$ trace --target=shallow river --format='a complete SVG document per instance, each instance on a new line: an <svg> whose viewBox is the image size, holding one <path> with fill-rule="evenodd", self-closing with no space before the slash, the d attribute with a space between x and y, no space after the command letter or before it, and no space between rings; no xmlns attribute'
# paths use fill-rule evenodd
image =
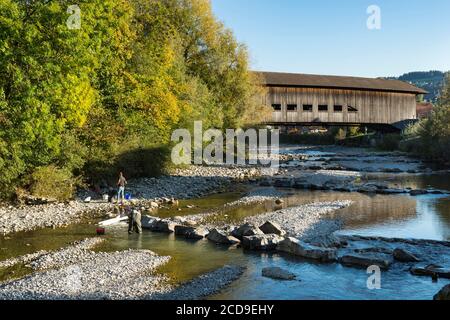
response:
<svg viewBox="0 0 450 320"><path fill-rule="evenodd" d="M316 264L300 259L274 254L245 253L240 249L228 249L215 245L208 241L192 242L166 235L147 232L140 236L136 235L129 236L125 226L119 226L108 230L108 241L97 250L120 250L129 248L150 249L162 255L172 256L172 261L160 269L176 282L184 281L227 264L241 264L247 266L247 270L241 279L222 292L210 299L429 299L449 281L444 280L434 283L427 277L415 277L406 272L385 272L382 276L382 290L367 290L366 282L368 276L364 270L343 267L339 264ZM378 195L372 196L355 193L323 192L285 190L289 194L285 199L285 207L315 201L330 201L338 199L349 199L355 202L352 206L334 214L345 220L345 229L343 233L394 237L419 238L450 240L450 197L429 195L419 197ZM9 238L0 238L0 260L44 249L57 249L73 241L92 236L95 231L95 225L86 223L55 230L48 229L17 234ZM219 206L240 197L240 191L187 202L199 206L199 208L180 212L162 211L162 216L190 214ZM297 274L299 281L281 282L261 277L261 269L267 266L277 266L285 268ZM243 207L225 212L231 221L243 216L273 210L271 202L257 206ZM10 269L0 271L1 280L25 274L30 271L23 267ZM429 177L418 181L401 181L404 185L430 183L434 180ZM436 180L442 183L442 178ZM441 189L446 186L438 185Z"/></svg>

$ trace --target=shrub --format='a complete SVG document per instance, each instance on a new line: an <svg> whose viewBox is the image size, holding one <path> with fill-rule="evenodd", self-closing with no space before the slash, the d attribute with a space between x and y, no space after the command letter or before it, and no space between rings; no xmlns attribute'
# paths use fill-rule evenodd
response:
<svg viewBox="0 0 450 320"><path fill-rule="evenodd" d="M53 165L36 168L31 175L30 191L33 196L52 199L60 201L65 201L73 198L74 193L79 180L73 177L69 170L61 169Z"/></svg>
<svg viewBox="0 0 450 320"><path fill-rule="evenodd" d="M342 128L338 128L334 135L334 139L337 141L343 140L345 139L347 135L346 130L345 130Z"/></svg>
<svg viewBox="0 0 450 320"><path fill-rule="evenodd" d="M353 137L357 136L361 134L361 131L359 126L355 126L353 127L349 127L348 131L347 132L347 137Z"/></svg>
<svg viewBox="0 0 450 320"><path fill-rule="evenodd" d="M285 134L280 135L280 143L285 144L303 144L326 145L330 145L334 144L334 140L333 136L328 133L305 133L301 134L293 134L283 135Z"/></svg>
<svg viewBox="0 0 450 320"><path fill-rule="evenodd" d="M118 156L117 161L115 164L115 170L114 175L117 175L121 170L128 178L151 177L157 177L166 173L171 165L171 159L170 157L171 153L169 147L165 146L156 147L129 151Z"/></svg>
<svg viewBox="0 0 450 320"><path fill-rule="evenodd" d="M401 140L401 136L402 135L393 133L391 134L385 134L377 146L379 149L391 151L396 150L400 147L399 146Z"/></svg>
<svg viewBox="0 0 450 320"><path fill-rule="evenodd" d="M404 140L401 144L402 150L409 151L429 159L442 162L450 161L450 107L445 105L436 106L430 118L422 120L414 125L407 128L403 134Z"/></svg>

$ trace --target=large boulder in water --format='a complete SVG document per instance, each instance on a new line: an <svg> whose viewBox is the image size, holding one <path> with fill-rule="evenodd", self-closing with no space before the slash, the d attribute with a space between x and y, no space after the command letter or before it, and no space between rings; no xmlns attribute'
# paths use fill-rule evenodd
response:
<svg viewBox="0 0 450 320"><path fill-rule="evenodd" d="M232 231L231 235L236 238L240 239L240 240L244 239L242 238L246 236L265 235L264 234L258 227L248 223L247 223L243 225L242 225L238 228Z"/></svg>
<svg viewBox="0 0 450 320"><path fill-rule="evenodd" d="M175 235L180 236L186 236L186 234L193 231L194 229L194 228L189 226L177 225L174 230L175 231Z"/></svg>
<svg viewBox="0 0 450 320"><path fill-rule="evenodd" d="M349 267L366 268L373 266L377 266L384 270L388 269L392 262L388 259L386 254L380 254L373 253L369 254L350 254L343 256L339 259L339 262L344 265Z"/></svg>
<svg viewBox="0 0 450 320"><path fill-rule="evenodd" d="M288 237L279 243L277 247L278 251L287 253L309 259L318 260L322 262L329 262L336 261L337 257L336 253L337 251L336 249L324 248L313 246L303 242L297 239L292 237Z"/></svg>
<svg viewBox="0 0 450 320"><path fill-rule="evenodd" d="M156 232L169 233L173 233L175 232L175 228L177 225L177 224L169 220L158 220L154 222L153 225L152 231Z"/></svg>
<svg viewBox="0 0 450 320"><path fill-rule="evenodd" d="M258 228L265 234L276 234L280 236L282 236L286 235L286 233L281 227L281 226L276 223L269 221L268 221L261 226Z"/></svg>
<svg viewBox="0 0 450 320"><path fill-rule="evenodd" d="M398 248L393 251L393 256L395 260L402 262L419 262L420 260L420 259L410 252L407 251L399 248Z"/></svg>
<svg viewBox="0 0 450 320"><path fill-rule="evenodd" d="M198 228L193 228L185 234L185 238L195 240L201 240L208 236L209 232L209 230L205 228L200 227Z"/></svg>
<svg viewBox="0 0 450 320"><path fill-rule="evenodd" d="M215 243L228 245L232 245L240 243L240 240L232 236L228 236L224 231L221 231L217 229L214 229L208 234L207 239Z"/></svg>
<svg viewBox="0 0 450 320"><path fill-rule="evenodd" d="M143 217L142 215L141 222L142 228L145 229L153 230L155 223L160 219L153 217L144 215Z"/></svg>
<svg viewBox="0 0 450 320"><path fill-rule="evenodd" d="M282 269L278 267L271 267L267 268L262 269L262 276L274 279L281 280L294 280L296 277L296 275L286 270Z"/></svg>
<svg viewBox="0 0 450 320"><path fill-rule="evenodd" d="M434 296L434 300L446 301L450 301L450 284L443 288Z"/></svg>
<svg viewBox="0 0 450 320"><path fill-rule="evenodd" d="M273 234L267 235L263 234L261 235L249 236L243 237L242 246L243 244L244 249L253 250L260 250L264 251L275 250L279 242L283 241L283 238L277 235Z"/></svg>
<svg viewBox="0 0 450 320"><path fill-rule="evenodd" d="M438 278L439 277L443 278L450 279L450 269L446 269L440 266L434 265L429 265L424 268L422 267L414 267L410 269L410 273L417 276L430 276L434 278Z"/></svg>

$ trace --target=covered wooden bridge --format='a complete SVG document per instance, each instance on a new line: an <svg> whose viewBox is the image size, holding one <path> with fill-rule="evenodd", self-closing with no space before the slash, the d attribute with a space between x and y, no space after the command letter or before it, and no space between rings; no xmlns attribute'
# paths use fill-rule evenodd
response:
<svg viewBox="0 0 450 320"><path fill-rule="evenodd" d="M267 91L263 98L263 103L271 107L273 111L271 116L265 121L269 125L331 126L335 125L344 126L363 125L367 126L371 125L401 127L404 123L416 120L416 103L418 95L426 94L427 92L408 83L397 80L392 80L369 78L300 74L265 72L258 72Z"/></svg>

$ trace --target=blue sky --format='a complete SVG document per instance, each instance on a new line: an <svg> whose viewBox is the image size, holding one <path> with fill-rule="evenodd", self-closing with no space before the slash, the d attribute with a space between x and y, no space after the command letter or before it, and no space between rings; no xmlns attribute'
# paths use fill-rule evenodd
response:
<svg viewBox="0 0 450 320"><path fill-rule="evenodd" d="M375 77L397 75L412 71L450 70L450 0L253 0L211 0L216 17L233 30L238 40L246 44L249 49L253 70ZM368 30L366 23L369 16L366 12L369 5L378 5L381 10L381 30Z"/></svg>

